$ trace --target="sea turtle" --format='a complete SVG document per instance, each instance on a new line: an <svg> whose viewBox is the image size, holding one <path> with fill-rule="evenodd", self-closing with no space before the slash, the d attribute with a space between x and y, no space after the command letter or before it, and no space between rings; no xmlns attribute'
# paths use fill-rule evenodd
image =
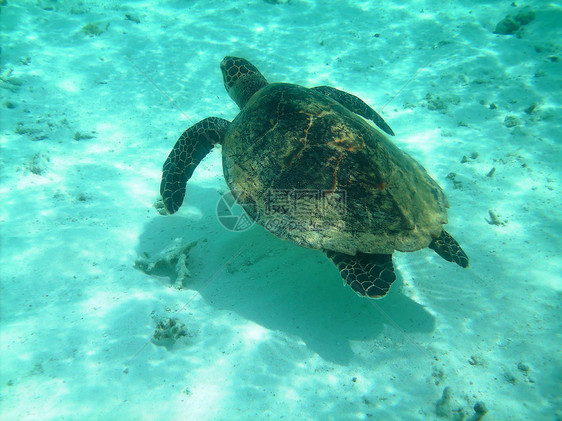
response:
<svg viewBox="0 0 562 421"><path fill-rule="evenodd" d="M216 144L222 145L223 172L232 193L250 217L278 237L305 247L322 250L336 266L345 282L361 296L380 298L386 294L396 277L392 261L393 251L410 252L429 247L446 260L468 268L468 257L457 242L441 226L447 223L447 200L441 188L414 159L394 145L390 139L366 120L371 120L383 131L390 135L395 135L382 118L362 100L350 94L328 86L309 88L287 83L268 83L255 66L245 59L227 56L220 64L226 89L241 111L232 122L216 117L205 118L185 131L176 143L164 164L160 190L166 210L171 214L177 211L184 199L186 184L198 164Z"/></svg>

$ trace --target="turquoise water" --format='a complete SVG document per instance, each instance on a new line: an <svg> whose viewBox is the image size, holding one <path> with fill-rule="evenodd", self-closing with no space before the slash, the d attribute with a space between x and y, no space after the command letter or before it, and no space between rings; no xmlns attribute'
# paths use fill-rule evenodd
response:
<svg viewBox="0 0 562 421"><path fill-rule="evenodd" d="M229 420L264 419L305 420L478 420L561 420L561 292L562 288L560 171L562 6L557 2L490 2L486 4L433 1L137 1L6 1L1 2L0 109L1 181L0 420ZM392 141L422 164L443 189L450 204L447 228L471 258L468 270L446 262L429 249L393 255L397 278L385 299L371 300L357 296L341 279L334 265L320 252L282 241L245 218L240 208L223 199L227 190L218 146L201 162L189 183L185 203L175 215L163 216L158 194L163 162L182 131L209 115L231 120L240 112L224 89L219 64L226 54L250 59L271 82L288 82L310 87L327 84L357 95L379 112L396 134ZM217 209L232 211L237 229L217 217Z"/></svg>

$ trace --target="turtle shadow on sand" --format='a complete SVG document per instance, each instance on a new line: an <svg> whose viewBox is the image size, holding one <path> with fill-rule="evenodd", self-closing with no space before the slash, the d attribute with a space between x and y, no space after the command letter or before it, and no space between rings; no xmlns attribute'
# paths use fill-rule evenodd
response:
<svg viewBox="0 0 562 421"><path fill-rule="evenodd" d="M386 295L397 278L392 259L394 251L407 252L430 248L444 259L467 269L470 260L459 244L443 227L446 223L448 202L443 191L422 166L389 139L395 134L381 116L360 98L330 86L304 87L287 83L269 83L256 67L245 58L226 56L220 64L225 89L241 110L232 121L217 117L207 117L188 128L181 135L164 162L160 191L163 207L171 215L183 205L189 181L198 165L216 146L221 145L222 168L227 186L246 212L248 221L254 221L268 230L256 228L237 234L208 226L207 231L188 223L190 243L159 253L167 264L172 263L178 276L175 283L180 286L191 277L186 255L207 262L199 268L199 282L204 279L215 280L212 286L191 284L215 308L233 311L271 330L280 330L299 337L311 348L326 358L343 362L351 353L351 341L372 339L383 332L385 322L404 332L433 329L433 318L399 292L379 303L361 299L338 289L334 271L323 256L327 256L340 273L341 279L362 297L379 298ZM151 270L156 265L148 260L143 266ZM193 240L198 237L203 239L195 248ZM221 236L222 241L206 241ZM201 203L193 197L188 203ZM292 242L278 242L275 237ZM174 231L184 231L178 225Z"/></svg>
<svg viewBox="0 0 562 421"><path fill-rule="evenodd" d="M257 225L244 232L232 233L223 229L208 209L203 209L206 229L202 231L191 219L182 216L153 218L146 226L139 239L139 254L146 250L165 249L175 237L182 237L185 245L197 239L197 245L190 250L187 264L192 275L184 284L184 288L198 291L204 300L218 312L226 310L269 330L282 332L287 336L302 340L308 348L328 360L344 365L355 356L350 341L370 341L384 338L384 330L389 328L393 336L418 332L432 332L435 322L433 316L420 305L402 294L400 276L390 292L383 300L373 300L359 297L347 286L343 287L337 270L320 251L306 249L276 238ZM207 195L199 188L193 185L189 192L195 197ZM218 272L214 280L207 282ZM240 254L232 258L240 250Z"/></svg>

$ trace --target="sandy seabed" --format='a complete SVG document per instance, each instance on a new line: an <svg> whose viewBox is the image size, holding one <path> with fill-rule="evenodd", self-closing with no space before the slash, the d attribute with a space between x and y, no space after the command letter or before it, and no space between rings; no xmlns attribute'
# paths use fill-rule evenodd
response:
<svg viewBox="0 0 562 421"><path fill-rule="evenodd" d="M296 420L426 419L562 420L561 319L561 113L562 66L560 62L562 7L556 2L531 2L517 6L508 1L466 3L435 1L132 1L1 1L0 111L1 180L0 416L1 420L218 420L273 419ZM220 147L205 158L190 181L184 206L175 216L161 216L155 207L163 162L181 132L207 115L233 119L239 111L224 89L218 64L226 54L249 58L270 81L334 86L357 95L378 110L398 135L392 141L416 158L445 190L450 203L448 228L472 259L468 271L447 263L430 250L394 254L398 279L385 299L374 301L356 296L322 253L279 240L257 225L237 233L225 230L216 217L216 205L227 188L222 175ZM501 27L511 34L496 34L498 23L508 17Z"/></svg>

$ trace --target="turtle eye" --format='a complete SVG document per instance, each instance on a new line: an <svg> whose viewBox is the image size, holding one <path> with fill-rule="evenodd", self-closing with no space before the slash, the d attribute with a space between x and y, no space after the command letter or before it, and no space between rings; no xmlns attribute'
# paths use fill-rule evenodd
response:
<svg viewBox="0 0 562 421"><path fill-rule="evenodd" d="M227 69L231 69L235 67L235 61L232 59L226 59L223 63L224 68Z"/></svg>

